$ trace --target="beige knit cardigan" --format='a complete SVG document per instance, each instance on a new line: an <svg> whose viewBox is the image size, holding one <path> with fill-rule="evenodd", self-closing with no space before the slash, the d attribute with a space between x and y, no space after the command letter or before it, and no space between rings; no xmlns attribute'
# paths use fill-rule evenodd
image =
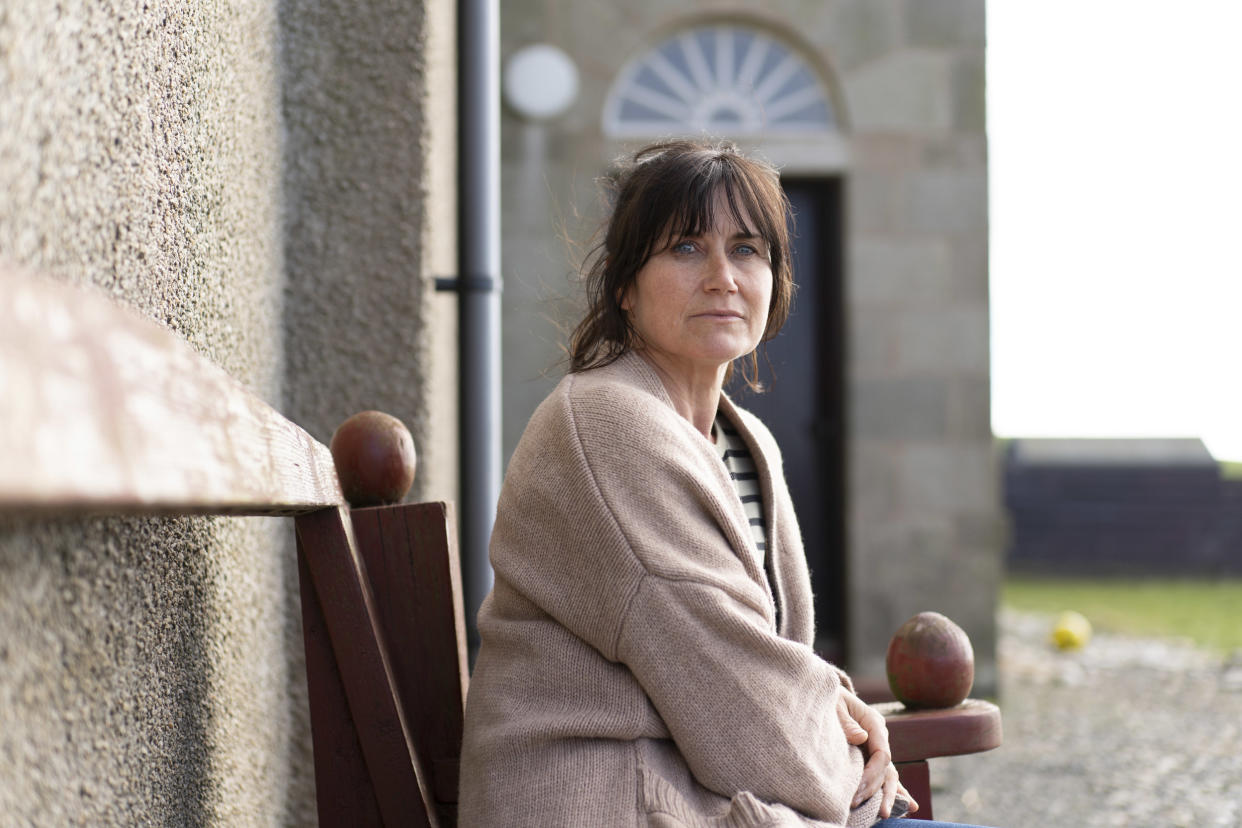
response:
<svg viewBox="0 0 1242 828"><path fill-rule="evenodd" d="M844 674L812 652L812 607L807 567L776 443L759 421L722 397L720 411L738 427L758 467L770 542L772 587L757 561L745 512L715 447L676 413L659 377L633 352L610 366L567 376L535 413L508 467L490 549L496 585L478 613L482 644L468 694L461 774L461 826L646 826L871 825L877 818L879 795L851 813L849 804L861 777L863 755L845 741L835 708Z"/></svg>

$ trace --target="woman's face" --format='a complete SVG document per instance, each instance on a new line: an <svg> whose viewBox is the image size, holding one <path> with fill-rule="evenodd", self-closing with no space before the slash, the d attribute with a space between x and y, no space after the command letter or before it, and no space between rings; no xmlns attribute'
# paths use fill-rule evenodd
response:
<svg viewBox="0 0 1242 828"><path fill-rule="evenodd" d="M669 238L667 245L645 263L621 302L647 354L667 370L688 379L706 372L721 372L729 362L756 349L766 328L773 278L767 247L762 238L748 235L734 220L722 194L718 194L714 212L717 224L700 236Z"/></svg>

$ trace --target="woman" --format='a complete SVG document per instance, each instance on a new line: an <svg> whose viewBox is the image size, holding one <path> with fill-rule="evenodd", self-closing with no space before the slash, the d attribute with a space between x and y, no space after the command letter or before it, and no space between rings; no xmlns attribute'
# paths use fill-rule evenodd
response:
<svg viewBox="0 0 1242 828"><path fill-rule="evenodd" d="M916 805L898 783L882 719L854 696L848 676L812 652L812 607L807 567L776 444L765 427L721 392L738 362L747 383L754 383L755 347L776 334L788 313L793 290L787 229L788 206L773 168L741 156L733 147L676 140L639 151L616 177L614 211L588 271L589 311L571 338L571 371L535 413L509 465L490 547L496 585L478 614L482 643L468 698L460 793L461 825L626 826L866 825ZM753 463L755 481L734 482L726 464Z"/></svg>

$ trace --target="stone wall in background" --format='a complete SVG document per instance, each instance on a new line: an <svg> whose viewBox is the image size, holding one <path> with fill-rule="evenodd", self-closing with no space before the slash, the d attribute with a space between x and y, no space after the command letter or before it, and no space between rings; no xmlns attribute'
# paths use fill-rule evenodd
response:
<svg viewBox="0 0 1242 828"><path fill-rule="evenodd" d="M985 111L985 4L971 0L927 3L909 0L896 3L844 3L832 43L849 107L852 159L848 173L847 315L849 364L850 506L851 650L861 671L881 675L884 647L894 625L923 609L938 609L969 632L977 654L976 687L982 694L995 690L996 609L1003 559L999 485L990 424L988 280L988 183Z"/></svg>

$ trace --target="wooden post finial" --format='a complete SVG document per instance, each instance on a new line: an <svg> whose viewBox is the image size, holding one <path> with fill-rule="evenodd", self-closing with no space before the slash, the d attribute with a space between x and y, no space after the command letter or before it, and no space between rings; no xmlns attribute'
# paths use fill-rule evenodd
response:
<svg viewBox="0 0 1242 828"><path fill-rule="evenodd" d="M965 632L956 624L942 614L928 611L918 613L901 626L891 640L886 656L886 665L890 686L895 697L909 709L950 708L959 704L967 697L973 684L974 670L973 648Z"/></svg>
<svg viewBox="0 0 1242 828"><path fill-rule="evenodd" d="M363 411L348 418L336 430L331 440L330 447L341 488L349 504L356 508L397 503L403 499L413 483L417 462L414 444L409 431L399 419L378 411Z"/></svg>

